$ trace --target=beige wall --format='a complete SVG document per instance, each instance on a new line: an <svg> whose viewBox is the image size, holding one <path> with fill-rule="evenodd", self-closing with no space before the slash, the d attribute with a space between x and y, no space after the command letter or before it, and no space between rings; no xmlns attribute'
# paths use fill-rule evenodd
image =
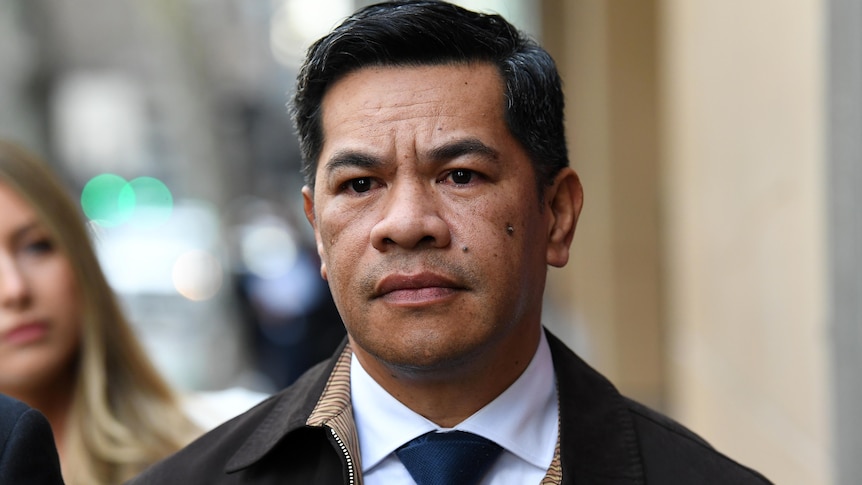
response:
<svg viewBox="0 0 862 485"><path fill-rule="evenodd" d="M572 166L579 172L585 192L585 205L576 233L570 264L563 271L552 271L548 294L568 306L568 314L576 316L580 340L574 343L584 357L633 397L659 408L663 401L661 343L662 282L659 276L660 266L658 139L656 92L655 1L617 2L559 0L545 3L543 41L557 61L564 80L568 103L567 124Z"/></svg>
<svg viewBox="0 0 862 485"><path fill-rule="evenodd" d="M821 5L815 1L756 0L662 1L663 34L662 96L664 111L664 164L668 301L668 378L672 413L706 435L716 446L766 472L777 484L830 484L826 310L825 193L823 58Z"/></svg>
<svg viewBox="0 0 862 485"><path fill-rule="evenodd" d="M587 197L569 268L552 272L549 293L566 307L588 360L616 382L625 393L656 405L701 434L717 448L782 484L830 484L832 479L826 294L825 202L823 5L818 0L545 0L543 40L558 61L566 83L572 161L582 177Z"/></svg>

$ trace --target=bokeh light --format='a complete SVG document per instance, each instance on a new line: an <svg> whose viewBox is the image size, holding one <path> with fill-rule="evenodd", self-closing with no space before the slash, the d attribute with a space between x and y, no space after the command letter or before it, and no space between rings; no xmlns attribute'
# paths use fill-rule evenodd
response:
<svg viewBox="0 0 862 485"><path fill-rule="evenodd" d="M172 279L177 292L189 300L198 301L208 300L217 294L222 285L223 279L223 271L222 266L217 258L209 252L201 250L191 250L180 255L173 266Z"/></svg>
<svg viewBox="0 0 862 485"><path fill-rule="evenodd" d="M155 178L146 176L133 179L127 186L134 194L135 205L132 223L142 227L155 227L164 223L170 218L173 208L173 197L170 191L163 182Z"/></svg>
<svg viewBox="0 0 862 485"><path fill-rule="evenodd" d="M269 279L276 278L285 274L294 266L297 258L297 245L293 238L286 228L274 225L265 225L250 227L243 235L241 242L241 255L243 263L249 271L262 278Z"/></svg>
<svg viewBox="0 0 862 485"><path fill-rule="evenodd" d="M135 206L135 191L127 188L128 184L124 178L114 174L106 173L93 177L82 190L81 201L82 208L86 216L91 220L104 227L115 227L127 221L131 216Z"/></svg>
<svg viewBox="0 0 862 485"><path fill-rule="evenodd" d="M341 20L351 13L354 7L352 0L317 0L313 2L306 0L276 0L276 7L271 15L270 30L270 45L273 56L278 62L288 66L295 66L300 63L308 46L314 41L324 35Z"/></svg>
<svg viewBox="0 0 862 485"><path fill-rule="evenodd" d="M95 176L85 185L81 195L81 204L85 215L93 222L104 227L115 227L127 223L143 228L153 228L165 223L171 216L174 204L171 192L163 182L153 177L139 177L128 183L124 178L114 174L107 173Z"/></svg>

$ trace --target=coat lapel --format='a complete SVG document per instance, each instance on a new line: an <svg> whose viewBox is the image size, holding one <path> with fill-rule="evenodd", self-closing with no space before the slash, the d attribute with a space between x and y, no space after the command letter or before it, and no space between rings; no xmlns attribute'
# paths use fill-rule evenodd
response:
<svg viewBox="0 0 862 485"><path fill-rule="evenodd" d="M610 382L584 362L551 333L547 332L558 383L560 406L560 438L563 484L612 484L639 485L645 483L643 466L634 425L625 399ZM317 405L333 370L346 345L346 339L332 359L317 365L291 386L276 397L277 401L251 435L242 443L225 467L229 473L251 466L265 456L288 434L307 425L307 421Z"/></svg>
<svg viewBox="0 0 862 485"><path fill-rule="evenodd" d="M550 332L546 332L551 350L557 379L560 404L560 442L564 484L645 484L644 472L634 425L625 400L611 383L583 361Z"/></svg>
<svg viewBox="0 0 862 485"><path fill-rule="evenodd" d="M317 365L307 372L294 383L276 396L277 401L266 416L228 462L225 469L229 473L248 467L261 459L268 453L288 434L298 429L305 427L308 419L317 405L335 366L346 347L346 338L332 358Z"/></svg>

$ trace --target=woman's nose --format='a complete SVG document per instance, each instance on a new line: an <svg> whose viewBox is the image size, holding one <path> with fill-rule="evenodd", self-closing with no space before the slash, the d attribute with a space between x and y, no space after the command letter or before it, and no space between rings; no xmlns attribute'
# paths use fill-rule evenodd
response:
<svg viewBox="0 0 862 485"><path fill-rule="evenodd" d="M14 259L7 257L0 257L0 307L7 307L7 308L23 306L28 300L30 294L26 276Z"/></svg>

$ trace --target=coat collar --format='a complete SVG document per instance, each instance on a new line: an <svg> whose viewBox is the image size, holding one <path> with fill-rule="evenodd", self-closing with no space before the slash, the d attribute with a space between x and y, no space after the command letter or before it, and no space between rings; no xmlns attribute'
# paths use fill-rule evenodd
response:
<svg viewBox="0 0 862 485"><path fill-rule="evenodd" d="M550 332L547 333L557 378L560 404L560 444L562 452L563 483L645 484L644 471L634 424L626 400L609 381L589 366Z"/></svg>
<svg viewBox="0 0 862 485"><path fill-rule="evenodd" d="M346 337L331 359L318 364L301 376L296 382L277 394L269 406L261 406L250 412L261 412L267 414L229 461L226 466L226 471L230 473L250 466L265 456L286 436L292 432L307 426L307 421L317 405L331 375L347 345Z"/></svg>
<svg viewBox="0 0 862 485"><path fill-rule="evenodd" d="M585 483L644 484L645 478L635 428L626 400L609 381L584 362L550 332L546 331L557 378L560 406L560 441L564 484ZM314 410L347 343L346 338L332 358L312 368L295 383L277 395L268 406L261 406L253 411L267 414L228 462L225 471L232 472L250 466L265 456L286 436L296 430L307 426L307 420Z"/></svg>

